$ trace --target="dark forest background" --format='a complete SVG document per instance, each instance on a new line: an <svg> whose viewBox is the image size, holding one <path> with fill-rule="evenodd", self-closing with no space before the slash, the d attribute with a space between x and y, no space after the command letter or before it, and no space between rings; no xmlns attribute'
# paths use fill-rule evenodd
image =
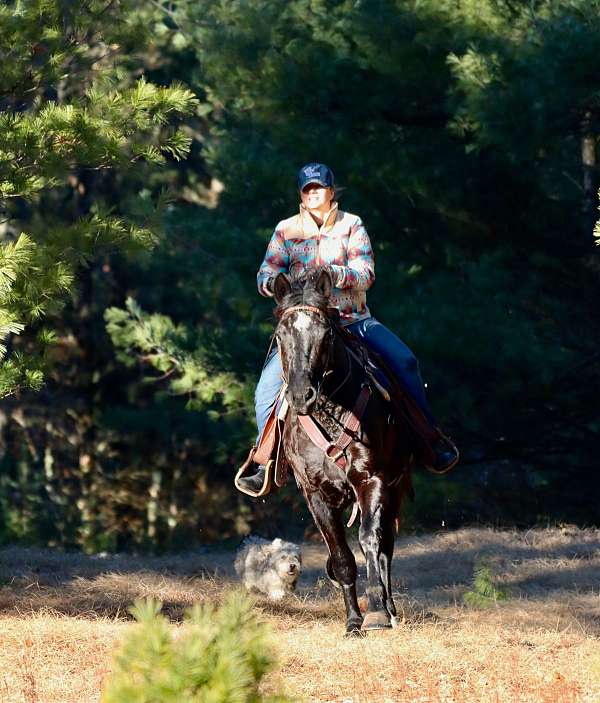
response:
<svg viewBox="0 0 600 703"><path fill-rule="evenodd" d="M449 476L416 475L416 501L407 511L406 529L450 528L477 521L501 525L567 522L597 525L600 496L600 259L593 232L597 214L597 145L600 128L600 3L593 0L276 0L88 1L30 0L2 3L0 16L0 354L0 540L98 550L187 548L201 542L236 539L249 531L302 537L311 523L295 485L256 503L235 491L231 480L254 435L252 396L273 326L270 303L256 293L255 274L275 223L296 211L295 175L300 166L315 159L331 165L342 188L341 207L363 217L375 249L377 281L369 294L370 310L417 353L435 413L462 450L462 462Z"/></svg>

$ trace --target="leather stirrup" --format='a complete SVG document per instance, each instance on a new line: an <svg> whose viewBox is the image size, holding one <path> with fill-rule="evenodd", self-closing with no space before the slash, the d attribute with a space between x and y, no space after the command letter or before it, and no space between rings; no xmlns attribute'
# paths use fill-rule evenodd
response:
<svg viewBox="0 0 600 703"><path fill-rule="evenodd" d="M257 447L253 445L246 460L238 470L235 476L234 481L235 487L241 492L252 497L261 497L269 493L272 485L275 466L275 461L271 459L265 464L265 475L262 487L256 492L239 484L239 480L253 463Z"/></svg>
<svg viewBox="0 0 600 703"><path fill-rule="evenodd" d="M456 466L460 458L460 453L455 443L451 440L449 436L442 432L440 428L435 428L441 438L447 445L450 451L454 452L454 459L446 466L439 470L434 468L433 466L425 465L426 470L436 475L443 475L447 473Z"/></svg>

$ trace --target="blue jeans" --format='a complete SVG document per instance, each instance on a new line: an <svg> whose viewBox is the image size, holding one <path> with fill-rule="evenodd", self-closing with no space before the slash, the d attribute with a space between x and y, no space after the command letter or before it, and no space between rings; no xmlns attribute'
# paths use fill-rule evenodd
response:
<svg viewBox="0 0 600 703"><path fill-rule="evenodd" d="M420 374L418 362L411 350L394 334L374 318L370 317L350 324L348 328L354 335L364 340L369 348L382 356L396 375L397 380L416 402L432 427L436 424L428 403ZM255 391L255 407L258 432L257 443L282 384L282 369L278 351L275 347L267 359Z"/></svg>

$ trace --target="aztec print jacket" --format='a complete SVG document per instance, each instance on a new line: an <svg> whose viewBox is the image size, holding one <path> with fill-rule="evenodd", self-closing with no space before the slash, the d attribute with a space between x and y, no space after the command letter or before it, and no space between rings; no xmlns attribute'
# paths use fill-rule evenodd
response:
<svg viewBox="0 0 600 703"><path fill-rule="evenodd" d="M279 273L288 273L298 268L308 268L329 264L334 274L334 288L331 294L330 303L339 310L343 325L371 316L366 303L366 292L375 280L373 252L367 231L359 217L339 210L335 201L320 228L308 211L301 204L299 214L282 221L276 227L267 248L266 254L257 274L257 284L260 295L269 297L273 295L267 288L267 282Z"/></svg>

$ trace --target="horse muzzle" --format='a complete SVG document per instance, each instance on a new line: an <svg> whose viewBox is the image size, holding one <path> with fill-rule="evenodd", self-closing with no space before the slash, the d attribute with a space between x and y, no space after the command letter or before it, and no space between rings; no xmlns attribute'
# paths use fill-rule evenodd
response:
<svg viewBox="0 0 600 703"><path fill-rule="evenodd" d="M296 413L300 415L308 415L312 409L318 396L317 390L311 385L307 386L304 386L300 389L288 387L286 394L286 398L289 404Z"/></svg>

